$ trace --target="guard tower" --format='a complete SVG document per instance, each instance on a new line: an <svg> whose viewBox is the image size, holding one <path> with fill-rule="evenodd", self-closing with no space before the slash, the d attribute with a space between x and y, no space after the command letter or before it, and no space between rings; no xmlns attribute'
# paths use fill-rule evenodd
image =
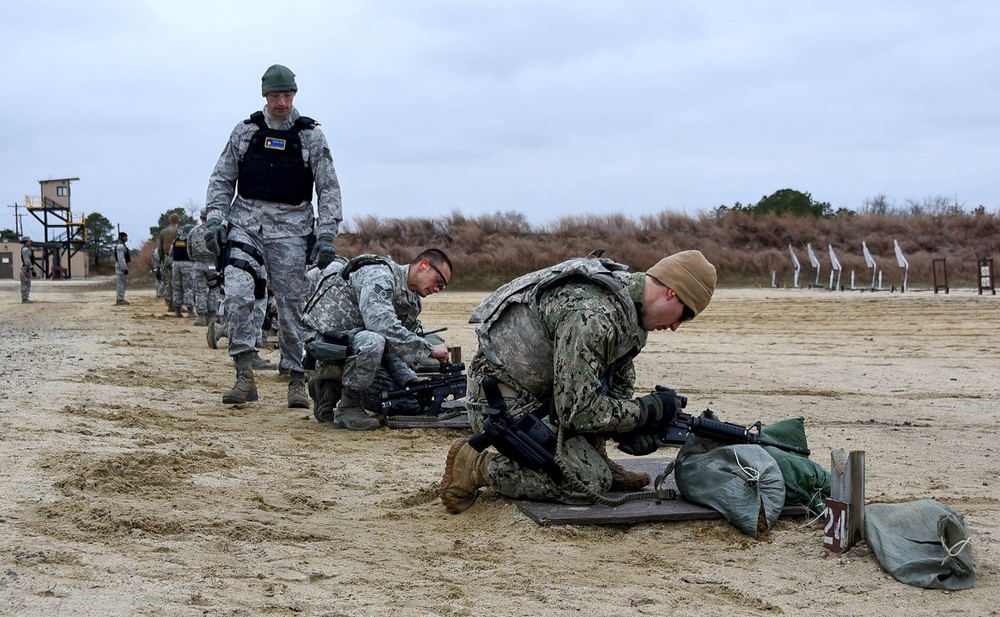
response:
<svg viewBox="0 0 1000 617"><path fill-rule="evenodd" d="M44 227L44 237L42 242L33 242L35 246L42 249L43 253L39 264L45 277L51 279L72 278L74 266L81 270L79 274L86 275L87 263L86 254L74 259L87 243L87 234L84 214L71 212L71 183L80 178L57 179L40 180L40 196L25 196L26 209Z"/></svg>

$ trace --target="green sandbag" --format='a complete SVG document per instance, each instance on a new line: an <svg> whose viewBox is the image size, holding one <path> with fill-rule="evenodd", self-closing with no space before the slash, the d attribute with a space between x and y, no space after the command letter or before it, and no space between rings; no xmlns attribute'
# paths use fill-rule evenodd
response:
<svg viewBox="0 0 1000 617"><path fill-rule="evenodd" d="M830 473L824 468L807 457L769 446L763 448L774 458L777 463L785 482L785 505L798 505L806 507L816 515L825 509L825 499L830 497L831 491ZM804 448L808 448L804 427L804 419L799 417L784 420L764 427L760 434L774 441Z"/></svg>
<svg viewBox="0 0 1000 617"><path fill-rule="evenodd" d="M955 590L971 588L976 583L976 573L972 560L968 533L963 517L945 504L929 499L890 504L870 504L865 507L865 537L880 566L898 581L923 588Z"/></svg>
<svg viewBox="0 0 1000 617"><path fill-rule="evenodd" d="M758 539L759 533L771 529L780 515L785 499L783 478L775 460L759 446L743 444L720 446L716 442L690 434L678 453L674 475L679 490L684 499L712 508L720 513L731 523L747 535ZM718 420L713 411L707 409L700 417Z"/></svg>

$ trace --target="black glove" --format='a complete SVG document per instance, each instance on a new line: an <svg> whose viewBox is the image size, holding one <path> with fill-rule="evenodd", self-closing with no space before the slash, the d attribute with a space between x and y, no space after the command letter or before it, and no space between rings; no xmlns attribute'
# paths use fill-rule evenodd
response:
<svg viewBox="0 0 1000 617"><path fill-rule="evenodd" d="M317 268L324 269L333 262L337 255L334 243L334 235L330 233L322 233L317 238L309 257L309 261L316 264Z"/></svg>
<svg viewBox="0 0 1000 617"><path fill-rule="evenodd" d="M677 391L664 388L635 399L640 404L640 414L636 425L637 429L646 427L655 429L668 426L674 419L678 411Z"/></svg>
<svg viewBox="0 0 1000 617"><path fill-rule="evenodd" d="M124 275L128 275L129 271L126 269L124 269L123 272Z"/></svg>
<svg viewBox="0 0 1000 617"><path fill-rule="evenodd" d="M643 456L651 454L657 450L661 444L660 440L653 434L647 433L633 432L617 436L618 445L617 449L630 455L637 456Z"/></svg>
<svg viewBox="0 0 1000 617"><path fill-rule="evenodd" d="M218 219L211 219L205 222L204 235L205 242L208 250L217 256L221 254L228 239L226 229Z"/></svg>

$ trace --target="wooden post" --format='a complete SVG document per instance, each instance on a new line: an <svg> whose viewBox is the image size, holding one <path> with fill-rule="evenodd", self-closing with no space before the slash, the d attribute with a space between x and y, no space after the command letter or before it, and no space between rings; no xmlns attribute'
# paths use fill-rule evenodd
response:
<svg viewBox="0 0 1000 617"><path fill-rule="evenodd" d="M462 351L460 346L453 346L449 349L451 362L458 363L462 362Z"/></svg>
<svg viewBox="0 0 1000 617"><path fill-rule="evenodd" d="M936 258L932 260L934 288L934 293L937 294L940 289L944 289L945 294L949 294L949 289L946 262L946 258ZM939 264L942 275L940 282L939 280Z"/></svg>
<svg viewBox="0 0 1000 617"><path fill-rule="evenodd" d="M993 259L989 258L979 259L979 295L982 295L984 291L991 291L992 295L996 295L993 266Z"/></svg>
<svg viewBox="0 0 1000 617"><path fill-rule="evenodd" d="M864 539L865 476L865 459L863 451L852 451L849 456L841 449L831 452L831 496L827 505L824 544L831 550L838 552L845 552L858 541Z"/></svg>

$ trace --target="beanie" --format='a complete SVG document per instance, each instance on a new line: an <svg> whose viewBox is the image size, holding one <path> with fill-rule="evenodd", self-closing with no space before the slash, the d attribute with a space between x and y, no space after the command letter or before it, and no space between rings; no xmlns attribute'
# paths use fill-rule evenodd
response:
<svg viewBox="0 0 1000 617"><path fill-rule="evenodd" d="M662 259L645 273L676 292L681 301L697 315L707 307L713 295L717 279L715 267L698 250L687 250L669 256Z"/></svg>
<svg viewBox="0 0 1000 617"><path fill-rule="evenodd" d="M297 86L294 79L295 75L291 70L284 66L275 64L268 68L262 76L262 96L266 96L269 92L297 92Z"/></svg>

